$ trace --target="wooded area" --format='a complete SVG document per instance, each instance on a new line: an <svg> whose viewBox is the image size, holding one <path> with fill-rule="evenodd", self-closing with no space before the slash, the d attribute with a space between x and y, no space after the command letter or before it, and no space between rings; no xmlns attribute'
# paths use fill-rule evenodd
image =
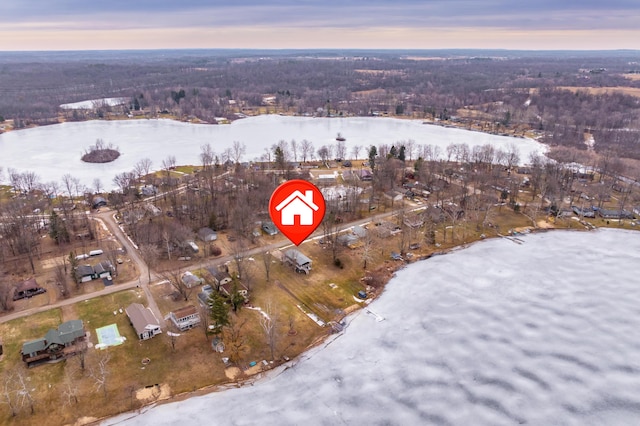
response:
<svg viewBox="0 0 640 426"><path fill-rule="evenodd" d="M113 116L155 116L169 114L180 119L197 119L208 123L238 119L242 114L273 113L316 115L384 115L443 120L480 126L486 131L496 132L533 130L541 132L544 141L552 145L572 146L585 151L584 132L594 134L596 152L612 148L619 155L639 159L640 152L637 148L640 101L633 93L625 94L624 88L640 88L640 80L625 78L626 73L638 73L637 57L628 52L580 52L402 51L367 52L363 51L328 52L270 51L203 51L97 52L3 53L0 57L0 114L5 120L13 119L15 128L54 123L60 120L80 120ZM61 109L60 104L113 97L126 98L124 105L95 104L93 109ZM610 93L590 92L589 88L611 88Z"/></svg>

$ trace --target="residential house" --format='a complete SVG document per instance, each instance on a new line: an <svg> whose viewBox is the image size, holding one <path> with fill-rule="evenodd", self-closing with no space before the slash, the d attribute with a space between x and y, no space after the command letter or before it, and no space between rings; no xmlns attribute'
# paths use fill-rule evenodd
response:
<svg viewBox="0 0 640 426"><path fill-rule="evenodd" d="M181 331L185 331L189 329L193 328L200 324L201 321L199 313L196 307L192 305L189 305L171 312L169 315L169 317L173 324Z"/></svg>
<svg viewBox="0 0 640 426"><path fill-rule="evenodd" d="M95 275L95 269L90 265L80 265L76 267L75 273L76 281L82 283L87 282L93 280Z"/></svg>
<svg viewBox="0 0 640 426"><path fill-rule="evenodd" d="M588 218L595 218L595 214L594 209L590 207L583 208L573 205L575 206L571 206L572 211L577 215L581 217Z"/></svg>
<svg viewBox="0 0 640 426"><path fill-rule="evenodd" d="M311 259L306 256L296 249L292 248L284 252L283 258L284 262L288 264L295 269L296 272L301 273L309 274L311 269L312 263Z"/></svg>
<svg viewBox="0 0 640 426"><path fill-rule="evenodd" d="M137 335L140 340L147 340L158 334L162 333L160 323L151 310L138 303L131 303L125 310L131 324L135 330Z"/></svg>
<svg viewBox="0 0 640 426"><path fill-rule="evenodd" d="M231 282L223 284L220 287L220 292L227 296L227 297L231 297L233 290L233 284L234 283ZM248 291L246 287L241 283L240 283L236 290L245 300L245 302L248 302Z"/></svg>
<svg viewBox="0 0 640 426"><path fill-rule="evenodd" d="M24 281L16 286L15 292L13 296L14 301L25 298L29 298L35 295L45 293L47 290L39 286L34 277Z"/></svg>
<svg viewBox="0 0 640 426"><path fill-rule="evenodd" d="M181 280L184 285L188 288L191 288L202 284L203 283L203 279L195 275L189 271L187 271L181 275Z"/></svg>
<svg viewBox="0 0 640 426"><path fill-rule="evenodd" d="M602 209L598 209L598 215L604 219L632 219L634 218L632 213L625 210L614 210Z"/></svg>
<svg viewBox="0 0 640 426"><path fill-rule="evenodd" d="M94 271L94 279L103 278L110 278L114 270L114 268L110 261L106 260L97 264L93 267Z"/></svg>
<svg viewBox="0 0 640 426"><path fill-rule="evenodd" d="M69 321L62 323L57 329L50 329L43 338L38 339L24 343L21 351L22 359L29 367L36 364L53 360L62 359L74 355L82 349L79 344L85 340L85 333L83 321L78 319Z"/></svg>
<svg viewBox="0 0 640 426"><path fill-rule="evenodd" d="M304 226L314 225L313 218L314 211L318 211L319 207L314 203L313 198L314 191L306 189L304 194L297 190L292 193L284 200L276 206L275 210L281 214L281 224L286 226L291 225L295 225L295 217L299 216L299 225Z"/></svg>
<svg viewBox="0 0 640 426"><path fill-rule="evenodd" d="M223 270L213 267L207 269L211 276L214 283L217 287L228 284L232 282L232 278L227 271Z"/></svg>
<svg viewBox="0 0 640 426"><path fill-rule="evenodd" d="M210 228L206 227L202 227L204 228L200 228L197 232L197 238L204 242L212 242L218 239L217 233Z"/></svg>

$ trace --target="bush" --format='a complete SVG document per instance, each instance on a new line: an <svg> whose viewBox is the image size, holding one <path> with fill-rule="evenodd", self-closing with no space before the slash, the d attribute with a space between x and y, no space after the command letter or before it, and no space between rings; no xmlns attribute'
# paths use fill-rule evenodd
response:
<svg viewBox="0 0 640 426"><path fill-rule="evenodd" d="M334 265L342 269L344 268L344 266L342 262L339 258L336 258L334 261Z"/></svg>
<svg viewBox="0 0 640 426"><path fill-rule="evenodd" d="M221 255L222 251L220 248L220 247L214 245L211 249L211 255L216 256L217 256Z"/></svg>

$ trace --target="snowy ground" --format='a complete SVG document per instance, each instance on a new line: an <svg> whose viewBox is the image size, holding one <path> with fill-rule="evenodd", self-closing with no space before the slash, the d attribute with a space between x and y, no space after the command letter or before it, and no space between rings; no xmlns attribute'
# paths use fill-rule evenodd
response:
<svg viewBox="0 0 640 426"><path fill-rule="evenodd" d="M59 108L66 109L91 109L97 106L104 106L102 105L114 106L121 105L127 102L127 98L103 98L101 99L96 99L77 102L71 103L61 104Z"/></svg>
<svg viewBox="0 0 640 426"><path fill-rule="evenodd" d="M522 246L505 239L481 242L459 252L426 260L400 271L370 308L387 320L380 322L362 312L356 313L342 336L304 355L294 367L253 385L159 406L126 421L124 415L103 424L163 425L186 424L282 425L287 424L502 425L524 424L555 425L637 424L640 409L640 234L628 231L602 230L589 233L559 231L525 236Z"/></svg>
<svg viewBox="0 0 640 426"><path fill-rule="evenodd" d="M95 178L100 178L104 187L113 188L112 179L116 174L131 170L138 161L144 158L152 159L153 169L160 169L163 160L171 155L175 156L178 164L200 164L199 156L202 145L209 144L218 155L238 141L246 145L245 161L257 159L281 140L302 142L303 138L311 141L317 149L326 144L335 145L336 133L346 135L347 153L355 144L365 148L370 145L393 144L399 141L412 139L418 144L431 144L439 147L442 155L450 143L465 143L470 146L490 144L505 151L511 143L519 148L522 161L527 161L531 152L546 152L545 146L533 140L500 136L423 124L419 121L384 118L317 118L266 115L239 120L229 125L194 124L167 120L125 120L72 122L8 132L0 135L0 165L6 170L10 167L21 172L32 171L39 175L43 182L60 181L64 174L70 173L89 186ZM81 161L82 153L95 143L98 138L119 148L122 155L113 162L105 164L90 164ZM366 155L363 148L360 152L361 159Z"/></svg>

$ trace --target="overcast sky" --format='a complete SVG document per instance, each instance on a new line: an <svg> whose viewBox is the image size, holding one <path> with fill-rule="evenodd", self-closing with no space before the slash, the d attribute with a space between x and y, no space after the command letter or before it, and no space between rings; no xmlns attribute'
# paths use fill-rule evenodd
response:
<svg viewBox="0 0 640 426"><path fill-rule="evenodd" d="M439 48L576 49L640 49L640 3L636 0L411 0L234 0L115 0L100 2L81 0L1 0L0 5L0 50L130 49L151 48Z"/></svg>

